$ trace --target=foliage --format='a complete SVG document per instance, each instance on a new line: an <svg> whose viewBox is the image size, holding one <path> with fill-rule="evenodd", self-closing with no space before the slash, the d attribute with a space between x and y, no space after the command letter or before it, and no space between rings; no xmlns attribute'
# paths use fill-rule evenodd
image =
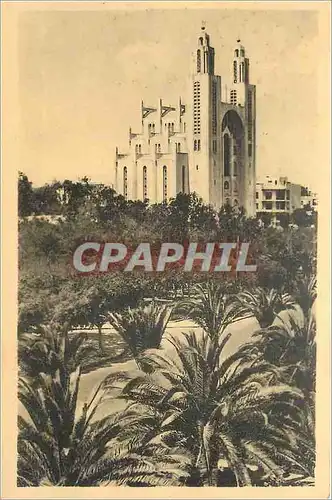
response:
<svg viewBox="0 0 332 500"><path fill-rule="evenodd" d="M303 397L301 391L280 382L274 367L252 355L246 356L236 354L222 361L220 356L230 336L219 342L204 334L200 337L196 333L183 334L184 341L173 338L172 343L176 351L169 354L156 350L148 351L143 359L145 371L127 382L123 390L123 397L136 404L140 414L155 415L149 430L156 433L155 439L170 445L174 442L181 443L190 455L193 467L200 470L201 480L213 486L216 471L221 459L225 469L232 472L239 486L252 485L251 468L259 467L269 484L280 484L286 467L295 462L301 468L297 454L297 430L300 424ZM107 383L112 384L116 376L111 376Z"/></svg>
<svg viewBox="0 0 332 500"><path fill-rule="evenodd" d="M130 308L124 309L122 312L110 314L108 319L113 328L119 333L127 344L135 360L139 363L140 354L145 350L151 348L158 348L161 342L172 312L172 307L168 304L161 304L154 302L147 303L149 304L142 305L134 309Z"/></svg>
<svg viewBox="0 0 332 500"><path fill-rule="evenodd" d="M175 309L175 318L180 319L188 318L192 320L206 332L213 339L217 339L225 330L230 324L240 319L239 311L231 306L231 299L228 293L232 285L210 280L205 283L196 285L190 293L189 297L179 302Z"/></svg>
<svg viewBox="0 0 332 500"><path fill-rule="evenodd" d="M252 316L256 318L261 328L264 328L272 324L273 322L278 316L281 311L288 309L293 309L295 304L293 298L288 294L282 294L276 289L265 290L262 288L258 287L252 291L247 290L243 291L237 296L238 307L235 305L235 310L244 317Z"/></svg>
<svg viewBox="0 0 332 500"><path fill-rule="evenodd" d="M81 332L68 334L67 326L52 324L42 328L38 334L32 333L26 333L20 336L19 342L18 353L19 365L24 375L30 378L30 382L38 379L39 373L44 373L53 376L60 369L64 370L68 373L74 372L81 362L88 353L95 350L90 346L85 345L87 334Z"/></svg>

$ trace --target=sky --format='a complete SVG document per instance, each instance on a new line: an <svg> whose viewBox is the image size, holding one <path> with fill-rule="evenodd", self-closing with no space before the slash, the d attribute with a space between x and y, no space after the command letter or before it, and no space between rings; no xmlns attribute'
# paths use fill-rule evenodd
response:
<svg viewBox="0 0 332 500"><path fill-rule="evenodd" d="M115 147L125 150L130 125L135 132L140 130L140 111L141 99L147 105L154 105L161 96L167 105L177 104L179 95L186 103L192 52L195 48L202 21L204 21L216 54L215 73L221 75L223 84L230 80L233 48L239 37L250 59L250 81L257 86L257 178L267 175L285 175L293 182L308 185L313 191L317 185L317 138L319 121L318 104L318 59L319 55L318 18L315 11L215 9L177 8L137 9L132 5L126 10L29 11L20 14L18 47L19 53L19 167L37 186L54 180L75 179L87 176L96 182L113 183Z"/></svg>

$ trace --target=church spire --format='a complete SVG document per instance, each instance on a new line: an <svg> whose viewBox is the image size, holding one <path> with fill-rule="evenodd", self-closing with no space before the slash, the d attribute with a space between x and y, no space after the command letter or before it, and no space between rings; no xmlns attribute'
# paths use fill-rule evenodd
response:
<svg viewBox="0 0 332 500"><path fill-rule="evenodd" d="M250 59L246 58L245 49L241 42L240 38L238 38L237 43L234 50L233 67L233 84L243 83L248 84L249 82L249 60Z"/></svg>
<svg viewBox="0 0 332 500"><path fill-rule="evenodd" d="M205 22L202 22L201 29L197 41L197 47L195 56L196 68L196 73L207 74L214 75L214 48L210 46L210 38L206 30Z"/></svg>

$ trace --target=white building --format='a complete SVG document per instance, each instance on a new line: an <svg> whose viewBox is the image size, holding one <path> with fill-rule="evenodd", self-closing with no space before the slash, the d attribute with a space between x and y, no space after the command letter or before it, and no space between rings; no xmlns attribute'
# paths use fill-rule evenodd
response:
<svg viewBox="0 0 332 500"><path fill-rule="evenodd" d="M289 182L287 177L273 177L267 176L256 183L256 211L257 215L268 214L271 216L271 221L273 225L278 225L285 214L291 214L296 209L301 208L301 185Z"/></svg>
<svg viewBox="0 0 332 500"><path fill-rule="evenodd" d="M176 104L166 105L161 98L154 106L141 103L141 130L135 133L129 128L128 147L126 152L116 150L115 166L116 191L130 199L148 199L152 202L162 202L180 193L196 192L206 202L217 208L226 203L236 206L243 206L249 216L255 216L256 99L255 86L249 83L249 61L239 39L234 50L232 65L232 88L221 86L221 77L215 74L215 50L210 44L210 38L203 27L198 35L193 57L193 64L187 100L179 98Z"/></svg>
<svg viewBox="0 0 332 500"><path fill-rule="evenodd" d="M308 206L313 209L317 211L318 207L318 198L317 194L312 192L306 187L302 187L301 194L301 208L308 207Z"/></svg>

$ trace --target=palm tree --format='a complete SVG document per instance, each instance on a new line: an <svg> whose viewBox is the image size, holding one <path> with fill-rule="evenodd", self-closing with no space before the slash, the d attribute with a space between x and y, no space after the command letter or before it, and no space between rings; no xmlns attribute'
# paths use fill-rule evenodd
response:
<svg viewBox="0 0 332 500"><path fill-rule="evenodd" d="M295 300L300 306L305 316L309 316L317 296L317 280L315 275L309 276L306 275L296 280L295 285L295 291L294 296Z"/></svg>
<svg viewBox="0 0 332 500"><path fill-rule="evenodd" d="M185 469L185 465L168 447L158 448L152 444L139 453L143 446L137 439L136 450L132 442L130 447L126 446L124 439L120 439L121 431L127 422L120 414L106 417L98 421L92 422L99 405L105 393L99 386L88 404L84 404L80 417L76 415L78 394L81 372L79 368L68 376L59 370L55 375L40 375L38 388L33 388L24 378L20 378L19 397L29 415L29 420L19 417L18 458L18 486L93 486L114 484L118 485L141 486L172 485L181 484L188 474Z"/></svg>
<svg viewBox="0 0 332 500"><path fill-rule="evenodd" d="M87 354L97 350L91 346L84 345L88 334L81 332L68 334L68 325L59 326L56 323L40 327L40 333L27 333L20 335L18 350L19 365L23 374L31 379L31 383L37 380L39 374L44 373L54 375L58 369L64 366L69 373L76 369Z"/></svg>
<svg viewBox="0 0 332 500"><path fill-rule="evenodd" d="M163 350L149 350L142 357L142 367L150 367L127 382L121 396L138 408L141 416L145 411L150 418L150 433L156 433L155 439L173 445L180 442L190 454L193 470L198 469L209 485L213 486L220 459L234 475L238 486L251 485L251 468L260 468L267 476L267 480L281 482L284 464L298 463L296 433L301 412L302 393L297 389L279 382L277 370L269 364L261 362L254 355L234 354L221 363L220 356L230 334L217 343L204 333L200 339L192 332L183 335L185 342L171 338L174 349L168 356ZM283 431L282 422L287 423L287 432Z"/></svg>
<svg viewBox="0 0 332 500"><path fill-rule="evenodd" d="M232 323L241 319L241 312L239 307L235 308L231 306L230 297L227 292L225 285L217 282L209 281L204 284L199 284L194 287L190 297L181 301L175 309L174 314L178 320L186 318L190 319L204 330L212 339L216 339L223 334L226 328Z"/></svg>
<svg viewBox="0 0 332 500"><path fill-rule="evenodd" d="M128 346L136 362L139 363L139 359L142 352L147 349L154 348L159 348L162 339L172 312L172 307L169 303L165 304L160 304L155 302L151 302L135 308L128 308L118 313L111 313L109 316L109 321L111 325L121 336Z"/></svg>
<svg viewBox="0 0 332 500"><path fill-rule="evenodd" d="M300 389L304 396L304 402L301 434L303 438L298 446L302 451L303 460L305 460L307 469L314 475L315 459L315 396L316 374L316 322L313 315L309 310L309 315L304 317L304 322L290 318L288 322L283 322L277 325L272 325L253 334L253 341L241 348L242 353L246 355L257 355L262 361L274 365L278 370L280 378L286 382ZM304 445L306 441L309 446Z"/></svg>
<svg viewBox="0 0 332 500"><path fill-rule="evenodd" d="M239 293L233 305L240 315L244 317L255 317L257 320L261 328L265 328L271 325L278 316L281 311L289 309L294 309L295 303L291 296L288 294L281 294L277 289L266 290L260 287L256 287L252 292L247 290Z"/></svg>

